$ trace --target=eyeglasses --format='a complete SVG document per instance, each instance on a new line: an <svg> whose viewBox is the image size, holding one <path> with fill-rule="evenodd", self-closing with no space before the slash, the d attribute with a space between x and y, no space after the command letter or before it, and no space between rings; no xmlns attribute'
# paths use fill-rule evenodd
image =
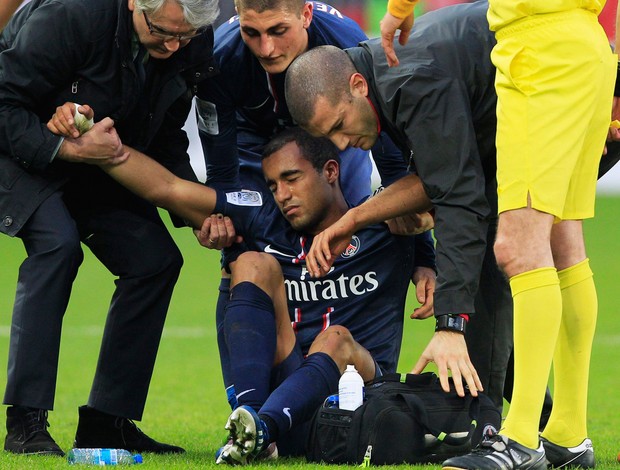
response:
<svg viewBox="0 0 620 470"><path fill-rule="evenodd" d="M144 18L147 26L151 35L163 39L165 42L177 39L180 42L188 41L201 35L205 31L202 29L194 30L193 32L189 32L181 34L177 34L170 32L151 23L148 18L145 12L143 11Z"/></svg>

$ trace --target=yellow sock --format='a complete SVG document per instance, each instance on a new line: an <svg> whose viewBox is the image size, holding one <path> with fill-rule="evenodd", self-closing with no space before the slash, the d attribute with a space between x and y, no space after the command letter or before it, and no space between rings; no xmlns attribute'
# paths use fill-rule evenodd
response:
<svg viewBox="0 0 620 470"><path fill-rule="evenodd" d="M527 447L538 448L538 426L562 314L562 302L557 271L552 266L526 272L510 278L510 283L514 305L514 389L509 411L501 433Z"/></svg>
<svg viewBox="0 0 620 470"><path fill-rule="evenodd" d="M558 273L562 295L563 309L562 319L554 357L554 401L551 416L542 436L561 446L570 447L580 444L587 436L586 416L587 412L587 394L591 351L595 330L598 306L597 297L592 272L587 259Z"/></svg>

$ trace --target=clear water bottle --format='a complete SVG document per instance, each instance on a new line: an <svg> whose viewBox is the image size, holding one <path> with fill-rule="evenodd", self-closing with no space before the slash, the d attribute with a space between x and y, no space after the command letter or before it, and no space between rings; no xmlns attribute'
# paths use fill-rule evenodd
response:
<svg viewBox="0 0 620 470"><path fill-rule="evenodd" d="M68 453L68 464L86 464L103 466L108 465L126 465L139 464L143 462L141 454L132 454L128 451L124 449L96 448L73 448Z"/></svg>
<svg viewBox="0 0 620 470"><path fill-rule="evenodd" d="M363 387L365 386L362 378L353 365L347 365L346 369L339 381L339 408L353 411L362 405L364 396Z"/></svg>

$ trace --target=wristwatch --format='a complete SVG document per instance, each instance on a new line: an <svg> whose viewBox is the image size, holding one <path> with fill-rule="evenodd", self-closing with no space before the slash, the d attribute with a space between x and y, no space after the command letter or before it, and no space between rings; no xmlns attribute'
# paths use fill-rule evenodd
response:
<svg viewBox="0 0 620 470"><path fill-rule="evenodd" d="M467 320L463 316L455 314L447 314L436 317L436 322L435 331L442 331L444 330L451 331L462 334L465 334L466 330Z"/></svg>

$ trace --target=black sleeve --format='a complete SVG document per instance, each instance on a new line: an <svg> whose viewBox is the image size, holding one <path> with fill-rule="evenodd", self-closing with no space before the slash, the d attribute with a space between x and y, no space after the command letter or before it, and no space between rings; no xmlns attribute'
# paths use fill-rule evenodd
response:
<svg viewBox="0 0 620 470"><path fill-rule="evenodd" d="M426 82L420 79L410 86L407 94L403 93L398 108L398 122L406 135L413 153L413 160L426 192L433 204L435 211L435 230L438 277L435 295L435 315L451 313L474 313L474 298L477 291L481 267L486 247L487 220L490 211L485 195L485 180L471 117L470 105L464 85L456 80L443 80L432 77Z"/></svg>
<svg viewBox="0 0 620 470"><path fill-rule="evenodd" d="M42 170L47 168L60 142L60 137L50 132L34 110L43 109L60 86L70 84L75 77L75 73L88 56L93 40L94 30L87 4L77 3L68 6L59 2L48 2L39 6L27 17L23 11L18 21L11 22L3 32L3 46L11 45L0 54L0 153L3 157L10 156L27 169ZM50 107L49 118L56 109Z"/></svg>
<svg viewBox="0 0 620 470"><path fill-rule="evenodd" d="M239 160L237 142L236 106L233 98L229 94L227 85L224 83L228 74L224 68L219 75L209 78L200 84L196 102L196 110L199 134L204 155L207 178L206 184L216 187L220 186L239 187Z"/></svg>
<svg viewBox="0 0 620 470"><path fill-rule="evenodd" d="M414 249L414 263L415 267L427 267L436 271L436 263L435 246L431 231L427 231L415 236Z"/></svg>

